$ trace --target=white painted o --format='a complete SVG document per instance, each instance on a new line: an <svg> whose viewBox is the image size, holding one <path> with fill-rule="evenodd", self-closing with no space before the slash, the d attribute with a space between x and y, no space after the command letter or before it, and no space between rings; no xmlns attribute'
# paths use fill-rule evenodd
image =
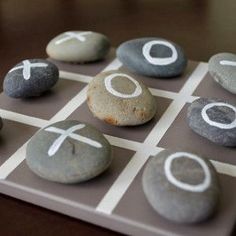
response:
<svg viewBox="0 0 236 236"><path fill-rule="evenodd" d="M215 102L213 103L208 104L202 109L201 113L202 117L209 125L214 126L218 128L225 129L231 129L236 128L236 107L232 106L232 105L221 102ZM207 114L207 110L213 107L217 107L218 106L224 106L232 109L235 113L235 118L232 122L228 124L224 124L214 121L210 120L209 116Z"/></svg>
<svg viewBox="0 0 236 236"><path fill-rule="evenodd" d="M118 97L125 98L133 98L138 96L142 93L142 89L139 83L134 79L130 76L123 73L115 73L108 76L104 79L105 87L107 90L109 92L113 95ZM113 79L118 76L123 77L124 77L133 82L136 87L135 90L132 94L127 94L121 93L115 90L112 86L112 79Z"/></svg>
<svg viewBox="0 0 236 236"><path fill-rule="evenodd" d="M178 56L178 55L177 51L173 44L170 43L166 41L158 40L154 40L147 43L143 46L142 51L143 55L148 62L154 65L158 65L163 66L168 65L175 62L177 60ZM153 57L150 55L151 49L153 45L163 45L171 49L172 53L173 54L169 57L163 58Z"/></svg>
<svg viewBox="0 0 236 236"><path fill-rule="evenodd" d="M202 192L206 190L210 185L211 181L211 175L208 167L204 161L202 159L195 155L190 153L184 152L177 152L173 154L169 155L165 162L164 167L165 174L169 182L176 186L177 187L187 191L194 192ZM205 177L202 183L195 185L188 184L180 181L175 178L172 173L171 168L172 161L178 158L187 158L192 159L199 163L202 168L205 175Z"/></svg>

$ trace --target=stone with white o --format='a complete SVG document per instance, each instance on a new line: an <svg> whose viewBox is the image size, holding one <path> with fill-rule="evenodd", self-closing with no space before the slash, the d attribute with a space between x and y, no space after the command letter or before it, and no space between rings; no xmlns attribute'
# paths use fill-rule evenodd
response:
<svg viewBox="0 0 236 236"><path fill-rule="evenodd" d="M111 146L102 133L90 125L73 120L68 120L62 121L50 125L40 130L32 137L27 146L26 153L26 161L30 169L37 175L48 180L61 183L79 183L94 178L106 170L110 165L112 161L112 155Z"/></svg>
<svg viewBox="0 0 236 236"><path fill-rule="evenodd" d="M236 145L236 106L220 99L200 98L196 100L189 106L187 114L187 118L189 126L192 130L198 134L219 145L235 147Z"/></svg>
<svg viewBox="0 0 236 236"><path fill-rule="evenodd" d="M134 39L123 43L118 47L117 52L117 56L122 63L128 68L134 72L143 75L154 77L174 77L182 74L185 69L187 65L187 59L182 48L177 44L162 38L156 38L144 38Z"/></svg>
<svg viewBox="0 0 236 236"><path fill-rule="evenodd" d="M139 125L147 122L152 119L156 112L156 103L154 98L146 86L142 82L137 80L129 74L122 72L118 70L110 70L112 71L103 72L99 74L90 82L87 95L87 102L90 110L94 116L110 124L118 126L128 126Z"/></svg>
<svg viewBox="0 0 236 236"><path fill-rule="evenodd" d="M3 86L4 93L9 96L15 98L23 98L39 96L43 93L51 89L57 82L59 78L59 72L57 67L52 63L46 60L40 59L26 59L16 65L11 69L8 72L4 79Z"/></svg>
<svg viewBox="0 0 236 236"><path fill-rule="evenodd" d="M104 59L108 53L110 48L110 43L108 38L104 35L99 33L88 31L69 31L58 35L49 42L46 49L47 54L52 58L56 60L68 62L82 63L91 62L99 60Z"/></svg>
<svg viewBox="0 0 236 236"><path fill-rule="evenodd" d="M236 55L231 53L220 53L211 57L209 61L209 72L215 81L224 88L230 92L234 94L236 94Z"/></svg>
<svg viewBox="0 0 236 236"><path fill-rule="evenodd" d="M216 172L211 163L207 159L195 154L183 151L176 152L169 150L165 150L149 160L144 170L142 181L144 193L148 201L154 209L156 211L162 216L172 221L180 223L197 223L205 220L213 214L217 207L220 193L219 185Z"/></svg>

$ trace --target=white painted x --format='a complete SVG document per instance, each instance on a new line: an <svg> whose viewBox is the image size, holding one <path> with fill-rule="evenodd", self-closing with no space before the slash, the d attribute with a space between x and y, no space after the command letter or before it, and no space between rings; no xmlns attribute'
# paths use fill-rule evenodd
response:
<svg viewBox="0 0 236 236"><path fill-rule="evenodd" d="M24 59L23 64L22 66L18 66L13 68L9 71L9 73L16 70L23 69L23 77L25 80L29 80L31 76L31 68L38 67L46 67L49 65L45 63L30 63L30 61L29 60L25 60Z"/></svg>
<svg viewBox="0 0 236 236"><path fill-rule="evenodd" d="M234 61L225 60L221 60L220 63L222 65L232 66L236 66L236 62Z"/></svg>
<svg viewBox="0 0 236 236"><path fill-rule="evenodd" d="M60 44L71 39L77 39L77 40L82 42L86 41L86 39L85 35L88 35L92 33L93 32L87 31L85 32L78 33L72 32L67 32L65 33L66 37L60 39L55 42L56 45Z"/></svg>
<svg viewBox="0 0 236 236"><path fill-rule="evenodd" d="M53 132L54 133L60 134L62 135L58 137L51 146L48 151L48 155L51 156L53 156L59 149L62 144L66 139L68 137L74 139L92 146L97 148L101 148L102 146L101 144L96 141L93 140L82 136L74 133L76 130L79 130L85 127L85 124L81 124L73 126L72 127L66 130L60 129L61 128L52 127L52 126L45 129L45 131Z"/></svg>

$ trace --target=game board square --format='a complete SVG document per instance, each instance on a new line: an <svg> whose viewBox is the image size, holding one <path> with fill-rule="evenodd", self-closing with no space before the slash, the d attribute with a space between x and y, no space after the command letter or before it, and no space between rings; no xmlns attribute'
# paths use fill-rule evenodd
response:
<svg viewBox="0 0 236 236"><path fill-rule="evenodd" d="M0 147L1 145L0 154L0 166L13 154L17 151L16 150L20 148L23 144L27 142L30 138L38 129L34 127L20 123L17 122L4 119L3 122L4 124L2 129L0 132Z"/></svg>
<svg viewBox="0 0 236 236"><path fill-rule="evenodd" d="M217 83L214 80L208 72L195 91L193 95L201 97L211 98L215 98L222 99L231 103L235 103L236 99L236 95L231 93L230 92L226 90Z"/></svg>
<svg viewBox="0 0 236 236"><path fill-rule="evenodd" d="M47 92L41 96L32 98L22 99L17 99L9 97L3 93L0 94L0 108L22 114L43 119L49 119L55 115L59 111L77 94L87 85L80 82L67 80L65 79L60 79L56 85L51 91Z"/></svg>
<svg viewBox="0 0 236 236"><path fill-rule="evenodd" d="M202 223L189 225L173 223L167 220L154 211L146 199L142 189L142 176L144 167L143 167L130 186L116 207L113 212L114 217L123 218L124 222L127 220L134 222L137 227L136 231L133 231L132 235L141 234L142 225L144 231L143 235L189 235L193 236L204 235L230 235L235 222L236 212L236 206L234 203L236 192L236 179L225 175L219 175L219 179L222 189L220 198L221 200L217 213L210 219ZM146 231L150 230L149 233Z"/></svg>
<svg viewBox="0 0 236 236"><path fill-rule="evenodd" d="M125 66L121 66L119 69L125 73L130 73L135 78L141 81L147 86L151 88L153 88L170 91L175 92L179 92L182 87L197 66L198 64L198 62L190 61L189 60L188 65L184 73L180 76L173 78L156 78L148 77L140 75L133 73L130 72Z"/></svg>
<svg viewBox="0 0 236 236"><path fill-rule="evenodd" d="M101 175L93 179L83 183L77 184L61 184L53 182L48 181L41 178L34 174L28 167L25 160L8 176L7 181L11 182L16 183L21 186L21 189L24 190L24 187L28 189L35 189L44 193L50 194L56 197L59 196L62 198L81 204L89 205L87 207L96 207L110 187L133 156L135 152L130 150L113 146L112 148L113 152L113 160L111 165L108 170Z"/></svg>
<svg viewBox="0 0 236 236"><path fill-rule="evenodd" d="M231 147L226 147L218 145L199 135L190 129L187 123L187 109L190 104L186 104L177 117L158 144L159 147L174 149L182 149L187 151L194 152L213 160L219 161L236 165L236 149Z"/></svg>
<svg viewBox="0 0 236 236"><path fill-rule="evenodd" d="M88 63L81 64L75 63L62 62L49 58L48 60L54 63L61 71L65 71L73 73L75 73L88 76L94 76L101 72L104 69L115 59L115 49L111 49L109 53L105 59L100 61Z"/></svg>
<svg viewBox="0 0 236 236"><path fill-rule="evenodd" d="M157 123L159 119L165 111L171 102L171 100L166 98L158 97L154 97L156 98L157 106L158 107L157 112L155 116L152 120L145 124L137 126L121 127L117 126L113 126L102 121L93 116L93 115L90 111L86 102L81 105L69 118L70 119L74 119L78 120L82 122L86 122L94 126L98 129L105 134L136 141L141 142L143 142L156 123Z"/></svg>

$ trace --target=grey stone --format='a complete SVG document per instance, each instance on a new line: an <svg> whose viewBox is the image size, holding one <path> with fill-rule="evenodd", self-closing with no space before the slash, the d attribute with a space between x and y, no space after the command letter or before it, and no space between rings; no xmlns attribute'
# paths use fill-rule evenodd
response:
<svg viewBox="0 0 236 236"><path fill-rule="evenodd" d="M154 77L174 77L180 75L185 69L187 65L187 59L181 47L174 43L161 38L153 38L143 38L135 39L125 42L118 47L117 52L117 56L120 61L128 68L133 71L139 74ZM147 55L149 55L156 61L150 61L149 57L145 56L146 54L142 52L147 50ZM174 54L171 50L175 50L177 57L174 58ZM170 61L168 62L162 60L168 60L169 57ZM169 48L173 47L174 49Z"/></svg>
<svg viewBox="0 0 236 236"><path fill-rule="evenodd" d="M216 82L231 93L236 94L236 56L235 54L227 53L220 53L211 57L209 61L209 72Z"/></svg>
<svg viewBox="0 0 236 236"><path fill-rule="evenodd" d="M172 221L179 223L195 223L203 221L210 217L215 212L220 196L220 189L216 172L210 161L202 157L197 156L197 155L180 151L176 152L169 150L165 150L149 160L144 170L142 178L143 190L148 201L155 211L156 211L162 216ZM175 157L171 155L177 155Z"/></svg>
<svg viewBox="0 0 236 236"><path fill-rule="evenodd" d="M224 101L220 99L214 99L200 98L196 100L189 106L187 114L187 120L190 128L198 134L217 144L225 146L232 146L232 147L236 146L236 108L235 106Z"/></svg>
<svg viewBox="0 0 236 236"><path fill-rule="evenodd" d="M128 126L139 125L149 121L156 113L156 103L154 98L151 94L147 87L141 82L136 80L128 74L123 73L118 70L113 70L111 71L103 72L99 74L90 82L87 95L87 102L90 109L94 116L110 124L118 126ZM111 75L113 77L110 81Z"/></svg>
<svg viewBox="0 0 236 236"><path fill-rule="evenodd" d="M52 58L61 61L69 62L82 63L91 62L99 60L104 59L108 53L110 48L110 43L108 39L105 35L99 33L87 31L69 31L61 34L52 39L48 44L46 50L47 54Z"/></svg>
<svg viewBox="0 0 236 236"><path fill-rule="evenodd" d="M97 130L88 124L83 123L73 120L65 120L67 121L62 121L52 124L45 128L40 130L32 137L27 146L26 153L26 161L30 169L39 176L45 179L61 183L79 183L93 178L97 176L107 169L111 163L112 159L111 147L109 143L100 131ZM74 130L69 131L67 130L74 126ZM67 134L62 135L63 131L67 131Z"/></svg>
<svg viewBox="0 0 236 236"><path fill-rule="evenodd" d="M7 74L4 79L3 88L4 92L9 96L15 98L25 98L30 97L39 96L43 93L51 88L55 85L59 78L59 72L57 67L52 63L46 60L40 59L28 59L30 60L25 60L19 63L10 70Z"/></svg>

